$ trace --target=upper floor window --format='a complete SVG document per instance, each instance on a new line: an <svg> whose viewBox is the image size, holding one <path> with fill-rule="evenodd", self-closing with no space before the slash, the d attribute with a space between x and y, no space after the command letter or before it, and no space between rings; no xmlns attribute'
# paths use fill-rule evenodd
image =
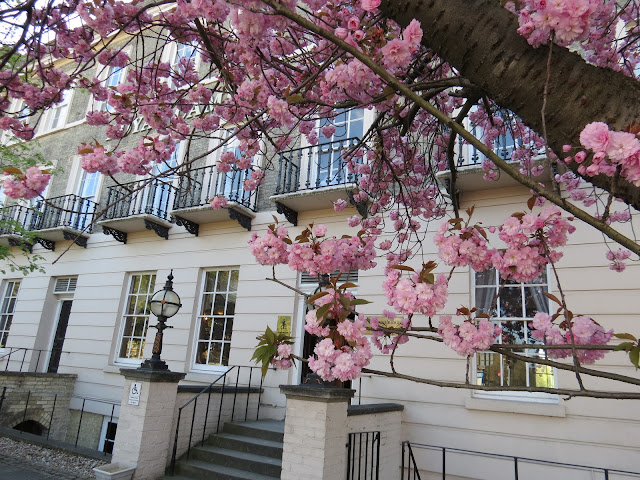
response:
<svg viewBox="0 0 640 480"><path fill-rule="evenodd" d="M206 271L203 285L200 306L198 314L195 364L205 366L228 366L236 304L239 270L233 269Z"/></svg>
<svg viewBox="0 0 640 480"><path fill-rule="evenodd" d="M42 128L41 132L46 132L63 127L66 123L72 94L71 90L66 90L61 93L61 100L57 104L53 104L44 114Z"/></svg>
<svg viewBox="0 0 640 480"><path fill-rule="evenodd" d="M107 73L104 82L104 87L111 91L116 87L122 82L124 78L125 68L123 67L112 66L107 69ZM105 110L111 112L115 109L106 101L98 102L96 106L95 106L97 110Z"/></svg>
<svg viewBox="0 0 640 480"><path fill-rule="evenodd" d="M5 348L15 309L18 294L20 285L20 280L11 280L5 282L1 306L0 309L0 348Z"/></svg>
<svg viewBox="0 0 640 480"><path fill-rule="evenodd" d="M142 358L144 349L150 315L149 301L154 292L156 275L149 273L130 274L129 283L122 321L121 332L118 348L118 361L134 361Z"/></svg>
<svg viewBox="0 0 640 480"><path fill-rule="evenodd" d="M495 342L503 344L535 344L540 342L531 337L529 323L537 312L549 313L549 301L544 293L548 291L547 273L528 283L504 282L493 268L484 272L475 274L475 305L483 313L491 315L494 322L502 327L502 333ZM476 357L476 377L478 385L495 386L555 388L555 375L552 367L513 359L494 352L479 352ZM514 353L534 358L546 358L544 349L530 349L515 350ZM510 396L515 392L509 392ZM528 396L533 395L525 392Z"/></svg>

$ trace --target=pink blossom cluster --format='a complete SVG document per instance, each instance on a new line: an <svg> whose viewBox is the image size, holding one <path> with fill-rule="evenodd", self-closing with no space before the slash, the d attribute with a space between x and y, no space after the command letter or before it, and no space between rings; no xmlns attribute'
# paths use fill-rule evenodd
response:
<svg viewBox="0 0 640 480"><path fill-rule="evenodd" d="M451 348L457 353L462 356L468 357L479 351L488 349L494 342L497 337L501 332L501 327L486 319L482 319L478 321L465 320L459 325L452 324L452 316L441 316L438 329L438 333L442 336L444 344Z"/></svg>
<svg viewBox="0 0 640 480"><path fill-rule="evenodd" d="M338 380L343 381L352 380L360 376L362 368L369 364L372 354L369 343L365 335L365 320L359 319L354 321L346 320L342 323L351 323L349 327L352 340L347 344L327 338L320 341L314 348L315 357L309 358L309 368L326 381Z"/></svg>
<svg viewBox="0 0 640 480"><path fill-rule="evenodd" d="M451 224L447 222L443 222L434 238L434 242L438 249L438 255L447 265L454 266L466 266L470 265L475 271L480 272L487 270L492 264L492 254L489 250L484 228L478 225L461 227L461 230L451 230Z"/></svg>
<svg viewBox="0 0 640 480"><path fill-rule="evenodd" d="M395 334L383 331L380 324L380 319L374 316L369 318L372 331L372 341L377 348L384 354L392 353L397 346L408 342L409 337L400 333ZM401 317L400 324L403 329L410 329L411 323L408 317ZM382 313L385 315L385 319L398 319L397 315L394 312L386 311Z"/></svg>
<svg viewBox="0 0 640 480"><path fill-rule="evenodd" d="M445 307L448 295L448 282L447 277L443 274L438 274L432 284L428 283L419 272L414 272L409 278L403 277L400 271L396 270L390 270L383 284L383 289L387 298L388 304L393 307L399 312L406 314L412 314L417 313L426 315L430 317Z"/></svg>
<svg viewBox="0 0 640 480"><path fill-rule="evenodd" d="M275 368L284 370L289 369L293 364L292 359L292 350L290 344L283 343L278 345L277 350L277 354L273 359L272 357L271 363Z"/></svg>
<svg viewBox="0 0 640 480"><path fill-rule="evenodd" d="M19 199L17 198L30 199L40 196L49 183L51 175L39 167L33 166L27 169L24 174L18 175L12 175L7 177L3 180L2 185L5 194L10 198Z"/></svg>
<svg viewBox="0 0 640 480"><path fill-rule="evenodd" d="M548 42L552 35L556 42L561 45L566 46L574 42L587 39L594 23L594 18L603 14L612 14L611 6L601 0L525 0L519 3L522 7L519 12L519 27L518 32L525 37L530 44L537 47Z"/></svg>
<svg viewBox="0 0 640 480"><path fill-rule="evenodd" d="M621 272L625 270L626 266L625 260L627 260L631 255L631 251L624 249L618 249L614 251L612 250L607 251L606 257L611 263L609 267L612 271Z"/></svg>
<svg viewBox="0 0 640 480"><path fill-rule="evenodd" d="M288 231L283 225L277 228L269 229L264 236L260 237L255 231L252 235L252 239L249 242L251 252L261 265L276 265L286 263L288 258L288 245L285 241L288 237Z"/></svg>
<svg viewBox="0 0 640 480"><path fill-rule="evenodd" d="M221 195L217 195L210 201L210 205L213 209L218 210L223 208L227 206L228 203L227 198Z"/></svg>
<svg viewBox="0 0 640 480"><path fill-rule="evenodd" d="M582 176L595 176L601 174L614 177L619 168L621 176L640 187L640 141L635 134L623 131L611 131L606 123L600 122L594 122L585 126L580 135L580 143L584 148L593 152L590 165L583 164L587 157L585 151L579 151L575 155L564 158L566 163L574 161L579 164L578 171ZM569 152L573 148L567 144L564 148L565 152Z"/></svg>
<svg viewBox="0 0 640 480"><path fill-rule="evenodd" d="M613 335L613 330L605 331L602 327L589 317L585 316L578 316L572 319L570 328L563 327L566 322L562 323L560 328L553 325L552 318L546 313L540 312L535 315L531 324L531 336L535 339L549 345L607 345ZM586 364L590 364L604 357L606 350L588 350L576 349L576 355L579 361ZM550 349L546 351L548 358L566 358L573 355L572 348L565 349Z"/></svg>

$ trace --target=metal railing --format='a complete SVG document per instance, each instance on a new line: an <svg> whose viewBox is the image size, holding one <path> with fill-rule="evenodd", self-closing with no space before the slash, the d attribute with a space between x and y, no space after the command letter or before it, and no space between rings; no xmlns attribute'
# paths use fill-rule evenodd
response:
<svg viewBox="0 0 640 480"><path fill-rule="evenodd" d="M441 475L443 480L447 479L447 468L451 466L447 461L447 453L472 456L499 461L501 473L495 478L520 480L522 478L568 478L568 471L583 472L590 475L581 477L590 480L596 478L606 480L640 478L640 472L634 472L610 468L558 462L552 461L469 450L424 444L414 443L403 441L402 446L402 480L421 480L413 449L422 449L440 451ZM456 466L463 465L468 468L473 468L466 459L465 462L452 462ZM456 478L462 474L459 472L449 474ZM561 469L565 470L561 477L557 475ZM526 472L530 475L525 477L521 476ZM570 478L581 478L573 474ZM601 475L594 478L593 473ZM475 471L482 471L476 467ZM430 467L429 471L434 472Z"/></svg>
<svg viewBox="0 0 640 480"><path fill-rule="evenodd" d="M380 431L349 433L347 445L347 480L379 480L380 448Z"/></svg>
<svg viewBox="0 0 640 480"><path fill-rule="evenodd" d="M250 418L258 421L259 417L263 378L259 367L247 366L232 366L178 409L178 414L170 466L171 472L175 472L176 459L180 455L179 450L180 430L187 427L188 433L186 452L188 458L194 442L203 442L208 435L219 432L221 423L238 419L246 421ZM257 395L257 399L255 415L249 415L250 407L250 398L252 394ZM231 409L225 407L225 393L227 398L232 395ZM212 405L212 394L219 394L218 405ZM241 372L248 373L248 378L245 374L246 383L240 383ZM180 422L190 413L190 422L186 425ZM198 413L198 401L204 404ZM251 382L258 377L260 381L255 380L256 386ZM236 418L236 409L240 413ZM198 416L198 425L195 424ZM210 409L217 410L212 413Z"/></svg>
<svg viewBox="0 0 640 480"><path fill-rule="evenodd" d="M475 146L468 144L465 140L458 136L457 139L458 152L457 167L476 166L481 165L487 158L484 154L479 151ZM501 135L492 143L492 150L502 158L506 160L509 160L513 151L516 147L516 143L514 139L511 135ZM472 125L470 131L475 137L482 134L478 131L479 127Z"/></svg>
<svg viewBox="0 0 640 480"><path fill-rule="evenodd" d="M109 187L107 202L108 207L104 215L104 219L115 219L126 218L131 216L145 214L152 215L161 219L167 220L169 216L168 213L173 204L176 188L170 183L156 178L151 180L145 179Z"/></svg>
<svg viewBox="0 0 640 480"><path fill-rule="evenodd" d="M0 353L0 369L13 372L21 372L25 371L34 372L46 371L45 366L48 360L53 359L56 355L58 362L62 354L71 353L60 349L50 349L50 350L19 347L5 347ZM31 357L27 360L27 354L31 352ZM41 370L41 359L43 368ZM1 367L4 362L4 368Z"/></svg>
<svg viewBox="0 0 640 480"><path fill-rule="evenodd" d="M7 415L7 407L2 407L8 404L14 404L24 402L21 415L12 417L23 420L12 428L24 433L24 427L27 421L32 419L33 413L38 412L38 420L44 420L46 425L39 421L40 425L46 429L46 435L41 435L49 440L52 435L56 436L60 432L65 433L65 439L57 438L58 441L84 447L94 444L94 422L90 421L84 433L90 435L91 439L82 439L83 427L83 419L88 410L90 404L98 404L89 412L94 414L97 409L102 411L103 416L109 416L110 422L119 416L120 403L101 399L59 394L48 392L14 389L4 386L0 395L0 420L4 423L3 416ZM78 413L78 426L68 433L66 431L69 426L69 416L70 408L65 412L61 404L63 399L75 400L82 403ZM52 405L50 412L42 411L48 404ZM103 450L105 455L110 452ZM99 443L96 449L100 449ZM87 440L86 444L83 440Z"/></svg>
<svg viewBox="0 0 640 480"><path fill-rule="evenodd" d="M75 195L66 195L45 200L41 200L36 203L35 210L32 220L31 230L42 230L60 227L68 227L77 231L82 231L87 233L91 232L93 217L98 204L92 200Z"/></svg>
<svg viewBox="0 0 640 480"><path fill-rule="evenodd" d="M28 231L32 226L34 212L31 207L20 205L13 205L1 208L0 210L0 235L8 235L16 233L16 226Z"/></svg>
<svg viewBox="0 0 640 480"><path fill-rule="evenodd" d="M228 172L216 172L216 166L212 165L191 170L188 175L180 177L173 209L181 209L208 205L212 198L217 195L221 195L231 202L235 202L255 211L256 209L257 190L251 191L244 190L244 180L251 178L252 170L248 169L242 170L233 169Z"/></svg>
<svg viewBox="0 0 640 480"><path fill-rule="evenodd" d="M276 194L290 193L302 190L310 190L354 183L359 179L357 174L349 172L348 167L342 157L342 150L352 148L361 140L357 138L349 138L332 142L290 150L280 153L278 175L276 189Z"/></svg>

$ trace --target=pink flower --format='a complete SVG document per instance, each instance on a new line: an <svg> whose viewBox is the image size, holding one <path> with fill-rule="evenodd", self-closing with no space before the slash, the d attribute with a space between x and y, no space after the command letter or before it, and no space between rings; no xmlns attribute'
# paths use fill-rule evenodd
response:
<svg viewBox="0 0 640 480"><path fill-rule="evenodd" d="M226 198L224 196L220 196L216 195L210 202L211 207L216 210L221 209L227 206L228 202Z"/></svg>
<svg viewBox="0 0 640 480"><path fill-rule="evenodd" d="M359 225L360 223L360 217L357 215L353 215L353 216L347 219L347 224L351 227L355 227Z"/></svg>
<svg viewBox="0 0 640 480"><path fill-rule="evenodd" d="M318 238L323 237L326 235L327 231L327 227L324 225L319 225L315 227L314 232L314 233Z"/></svg>
<svg viewBox="0 0 640 480"><path fill-rule="evenodd" d="M334 30L334 34L339 38L343 40L347 38L348 32L348 30L344 28L340 27L339 27Z"/></svg>
<svg viewBox="0 0 640 480"><path fill-rule="evenodd" d="M412 45L416 45L420 43L422 39L423 33L420 26L420 22L414 18L404 30L403 35L404 39Z"/></svg>
<svg viewBox="0 0 640 480"><path fill-rule="evenodd" d="M358 30L360 26L360 21L358 17L353 16L351 17L350 17L347 23L348 28L352 30Z"/></svg>
<svg viewBox="0 0 640 480"><path fill-rule="evenodd" d="M378 8L381 2L381 0L361 0L361 6L363 10L370 12Z"/></svg>
<svg viewBox="0 0 640 480"><path fill-rule="evenodd" d="M277 355L283 359L288 358L292 355L291 345L287 344L279 344L277 350Z"/></svg>

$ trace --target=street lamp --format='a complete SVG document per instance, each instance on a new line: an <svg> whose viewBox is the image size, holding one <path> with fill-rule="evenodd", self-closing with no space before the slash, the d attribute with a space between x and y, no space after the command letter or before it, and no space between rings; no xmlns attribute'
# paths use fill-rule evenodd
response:
<svg viewBox="0 0 640 480"><path fill-rule="evenodd" d="M159 358L162 351L163 333L164 329L174 327L166 325L167 319L175 315L181 306L180 298L173 290L173 278L172 271L168 276L164 288L154 293L149 303L150 311L158 318L158 322L155 327L157 331L154 342L151 359L146 360L141 364L141 368L155 370L168 370L167 364Z"/></svg>

